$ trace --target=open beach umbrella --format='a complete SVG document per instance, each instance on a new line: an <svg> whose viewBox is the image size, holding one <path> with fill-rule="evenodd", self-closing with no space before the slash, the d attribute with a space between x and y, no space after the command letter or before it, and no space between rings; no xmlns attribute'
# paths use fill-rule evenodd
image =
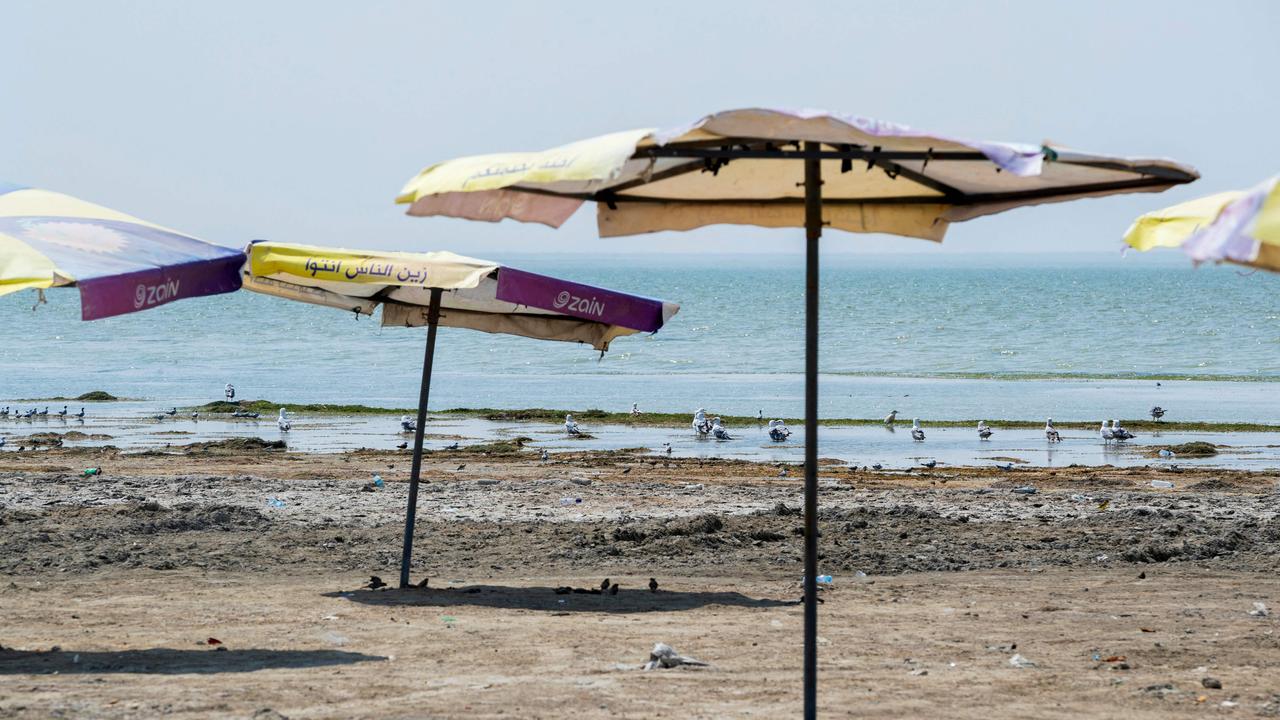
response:
<svg viewBox="0 0 1280 720"><path fill-rule="evenodd" d="M1195 262L1224 261L1280 272L1280 176L1270 178L1247 190L1225 192L1203 197L1142 215L1130 227L1123 238L1127 244L1142 252L1157 247L1179 247Z"/></svg>
<svg viewBox="0 0 1280 720"><path fill-rule="evenodd" d="M51 287L72 286L80 288L82 320L91 320L148 309L180 299L232 292L240 288L239 269L245 259L241 250L210 244L137 218L56 192L0 183L0 295L27 289L43 290Z"/></svg>
<svg viewBox="0 0 1280 720"><path fill-rule="evenodd" d="M267 242L250 243L243 272L243 287L253 291L369 315L380 305L382 326L428 326L417 416L399 586L408 586L418 487L437 326L455 327L548 340L585 343L602 352L617 337L643 332L656 333L679 309L679 305L527 272L447 252L414 253L349 250Z"/></svg>
<svg viewBox="0 0 1280 720"><path fill-rule="evenodd" d="M598 232L605 237L723 224L806 228L805 497L805 716L816 715L817 429L818 242L824 225L852 232L886 233L941 241L949 224L1029 205L1132 192L1156 192L1198 178L1195 169L1166 160L1133 159L1091 154L1060 147L966 140L886 122L814 110L741 109L716 113L674 130L636 130L597 137L545 151L467 157L430 165L407 183L397 198L413 216L439 215L490 221L508 218L559 226L586 201L596 202Z"/></svg>

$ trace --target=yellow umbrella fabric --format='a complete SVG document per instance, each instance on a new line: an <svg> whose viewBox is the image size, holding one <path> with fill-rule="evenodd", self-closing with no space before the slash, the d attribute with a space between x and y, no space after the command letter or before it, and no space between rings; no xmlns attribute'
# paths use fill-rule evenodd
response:
<svg viewBox="0 0 1280 720"><path fill-rule="evenodd" d="M1248 190L1223 192L1193 200L1142 215L1127 230L1124 239L1128 245L1140 251L1145 251L1158 247L1179 247L1195 262L1228 262L1280 272L1280 176L1268 179Z"/></svg>

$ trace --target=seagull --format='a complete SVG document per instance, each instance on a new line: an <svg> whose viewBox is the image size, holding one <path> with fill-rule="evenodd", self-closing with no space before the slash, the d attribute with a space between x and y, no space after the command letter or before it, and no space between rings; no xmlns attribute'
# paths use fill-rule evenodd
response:
<svg viewBox="0 0 1280 720"><path fill-rule="evenodd" d="M48 416L49 412L49 408L50 407L46 406L43 411L42 411L36 414L41 417L45 417Z"/></svg>
<svg viewBox="0 0 1280 720"><path fill-rule="evenodd" d="M170 416L175 416L177 412L176 407L170 407L172 408L164 412L164 414Z"/></svg>
<svg viewBox="0 0 1280 720"><path fill-rule="evenodd" d="M0 447L3 447L7 441L6 437L0 436Z"/></svg>
<svg viewBox="0 0 1280 720"><path fill-rule="evenodd" d="M918 419L913 419L913 423L911 433L911 435L914 441L921 442L925 440L925 434L920 427Z"/></svg>
<svg viewBox="0 0 1280 720"><path fill-rule="evenodd" d="M731 440L732 438L727 431L721 424L721 418L715 417L712 421L712 426L711 431L716 440Z"/></svg>
<svg viewBox="0 0 1280 720"><path fill-rule="evenodd" d="M60 417L65 418L68 413L68 409L65 404L64 407L56 414Z"/></svg>
<svg viewBox="0 0 1280 720"><path fill-rule="evenodd" d="M896 420L896 416L899 411L895 409L888 414L883 420L883 423L888 426L893 426Z"/></svg>
<svg viewBox="0 0 1280 720"><path fill-rule="evenodd" d="M878 463L871 465L871 469L878 471L883 469L882 465Z"/></svg>
<svg viewBox="0 0 1280 720"><path fill-rule="evenodd" d="M663 443L665 450L666 455L671 456L673 449L671 443Z"/></svg>
<svg viewBox="0 0 1280 720"><path fill-rule="evenodd" d="M1013 470L1014 466L1012 462L1010 462L1003 464L996 464L997 468L1003 471L1008 472Z"/></svg>
<svg viewBox="0 0 1280 720"><path fill-rule="evenodd" d="M444 447L445 450L453 451L459 449L459 442L455 442L450 445Z"/></svg>
<svg viewBox="0 0 1280 720"><path fill-rule="evenodd" d="M631 416L637 416L641 414L641 413L638 407L638 403L633 402L631 409Z"/></svg>
<svg viewBox="0 0 1280 720"><path fill-rule="evenodd" d="M540 453L540 458L543 463L547 462L549 458L549 453L547 449L543 448Z"/></svg>
<svg viewBox="0 0 1280 720"><path fill-rule="evenodd" d="M1053 424L1052 418L1047 418L1045 428L1046 440L1051 443L1061 442L1061 438L1059 433L1056 429Z"/></svg>
<svg viewBox="0 0 1280 720"><path fill-rule="evenodd" d="M711 430L711 426L707 418L705 408L699 408L695 413L691 424L697 435L704 436L708 434Z"/></svg>
<svg viewBox="0 0 1280 720"><path fill-rule="evenodd" d="M1112 432L1108 427L1107 422L1104 420L1101 425L1100 430L1100 435L1105 445L1110 443L1115 438Z"/></svg>
<svg viewBox="0 0 1280 720"><path fill-rule="evenodd" d="M758 422L763 420L763 411L762 409L758 409L757 418Z"/></svg>
<svg viewBox="0 0 1280 720"><path fill-rule="evenodd" d="M785 467L780 470L778 477L787 477L788 475L788 471Z"/></svg>
<svg viewBox="0 0 1280 720"><path fill-rule="evenodd" d="M1120 441L1131 439L1135 436L1121 426L1118 420L1113 419L1111 422L1111 428L1112 434L1115 440Z"/></svg>
<svg viewBox="0 0 1280 720"><path fill-rule="evenodd" d="M367 588L371 590L375 590L388 586L379 576L373 575L370 579L369 583L362 587Z"/></svg>
<svg viewBox="0 0 1280 720"><path fill-rule="evenodd" d="M1161 418L1165 415L1166 411L1162 407L1158 406L1154 406L1149 412L1154 421L1159 422Z"/></svg>
<svg viewBox="0 0 1280 720"><path fill-rule="evenodd" d="M224 389L224 394L227 401L233 401L235 396L235 389L233 385L227 382Z"/></svg>
<svg viewBox="0 0 1280 720"><path fill-rule="evenodd" d="M648 586L651 593L655 593L658 589L659 585L655 578L651 577L648 582Z"/></svg>
<svg viewBox="0 0 1280 720"><path fill-rule="evenodd" d="M582 435L581 430L571 414L566 414L564 424L567 433L572 436Z"/></svg>
<svg viewBox="0 0 1280 720"><path fill-rule="evenodd" d="M776 442L783 442L787 440L792 433L786 426L784 420L779 419L769 421L769 428L768 433L771 439Z"/></svg>
<svg viewBox="0 0 1280 720"><path fill-rule="evenodd" d="M291 422L288 418L286 409L282 407L279 410L277 422L278 427L281 432L288 432L291 428Z"/></svg>
<svg viewBox="0 0 1280 720"><path fill-rule="evenodd" d="M402 415L400 421L403 432L412 432L416 430L416 421L407 415Z"/></svg>
<svg viewBox="0 0 1280 720"><path fill-rule="evenodd" d="M921 462L922 466L929 469L933 469L937 464L936 460L930 459L932 460Z"/></svg>
<svg viewBox="0 0 1280 720"><path fill-rule="evenodd" d="M402 442L395 447L400 450L405 450L408 446L408 441L404 441Z"/></svg>
<svg viewBox="0 0 1280 720"><path fill-rule="evenodd" d="M608 590L608 594L612 596L616 596L619 591L619 583L612 583Z"/></svg>
<svg viewBox="0 0 1280 720"><path fill-rule="evenodd" d="M467 464L463 463L456 467L456 471L461 471L465 469Z"/></svg>
<svg viewBox="0 0 1280 720"><path fill-rule="evenodd" d="M10 415L10 410L9 406L5 406L0 412L0 417L4 417L6 418Z"/></svg>
<svg viewBox="0 0 1280 720"><path fill-rule="evenodd" d="M989 439L993 432L986 424L985 421L979 420L977 428L977 433L981 440L985 440Z"/></svg>
<svg viewBox="0 0 1280 720"><path fill-rule="evenodd" d="M605 578L600 584L600 588L602 591L606 591L611 587L611 583L609 578Z"/></svg>

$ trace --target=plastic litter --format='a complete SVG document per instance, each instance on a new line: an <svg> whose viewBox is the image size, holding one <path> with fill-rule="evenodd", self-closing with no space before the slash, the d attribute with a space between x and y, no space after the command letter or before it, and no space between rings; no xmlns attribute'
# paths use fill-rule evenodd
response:
<svg viewBox="0 0 1280 720"><path fill-rule="evenodd" d="M575 497L562 497L559 502L561 506L572 506L577 505L582 503L582 499Z"/></svg>
<svg viewBox="0 0 1280 720"><path fill-rule="evenodd" d="M682 665L697 666L707 666L708 663L686 656L680 655L669 645L659 642L654 647L650 654L650 659L642 668L647 671L659 668L674 668Z"/></svg>
<svg viewBox="0 0 1280 720"><path fill-rule="evenodd" d="M1253 609L1249 611L1249 615L1255 617L1268 617L1270 613L1266 604L1262 602L1253 602Z"/></svg>
<svg viewBox="0 0 1280 720"><path fill-rule="evenodd" d="M382 477L378 474L374 474L373 477L372 484L376 487L384 487L384 481Z"/></svg>
<svg viewBox="0 0 1280 720"><path fill-rule="evenodd" d="M1174 488L1174 483L1169 481L1156 479L1151 481L1151 486L1155 488L1166 489L1170 489Z"/></svg>
<svg viewBox="0 0 1280 720"><path fill-rule="evenodd" d="M82 471L82 477L96 476L101 474L101 468L97 467L90 467L92 468L87 468Z"/></svg>
<svg viewBox="0 0 1280 720"><path fill-rule="evenodd" d="M267 504L272 507L280 508L285 507L286 503L284 501L274 497L269 497L271 498L267 498Z"/></svg>
<svg viewBox="0 0 1280 720"><path fill-rule="evenodd" d="M1022 487L1013 488L1012 492L1016 494L1024 494L1028 495L1032 494L1036 494L1037 491L1035 487L1029 486L1022 486Z"/></svg>
<svg viewBox="0 0 1280 720"><path fill-rule="evenodd" d="M1017 668L1032 668L1037 667L1036 663L1026 658L1020 654L1015 654L1009 661L1010 665Z"/></svg>

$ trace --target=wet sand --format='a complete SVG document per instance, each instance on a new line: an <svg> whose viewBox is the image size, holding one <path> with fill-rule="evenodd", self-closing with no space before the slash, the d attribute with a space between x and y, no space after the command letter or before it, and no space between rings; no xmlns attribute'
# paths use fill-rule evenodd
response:
<svg viewBox="0 0 1280 720"><path fill-rule="evenodd" d="M642 452L563 452L545 464L533 453L435 452L426 459L412 579L430 578L429 590L360 590L371 574L396 582L409 454L375 450L323 455L246 448L243 444L130 455L107 449L58 449L0 457L0 717L252 716L266 708L289 717L653 717L781 717L799 713L800 467L771 464L654 457ZM969 469L863 472L832 463L822 466L822 571L836 577L820 611L822 703L828 716L938 717L1154 717L1280 713L1276 616L1251 616L1255 601L1280 610L1280 474L1155 468ZM659 640L712 666L644 672L638 669ZM595 587L605 575L621 584L619 595L555 594L556 586ZM1152 479L1174 481L1173 490L1152 488ZM1205 676L1222 680L1222 690L1203 687ZM101 477L79 476L90 465L104 469ZM375 472L386 486L363 491ZM1013 667L1015 653L1037 666Z"/></svg>

